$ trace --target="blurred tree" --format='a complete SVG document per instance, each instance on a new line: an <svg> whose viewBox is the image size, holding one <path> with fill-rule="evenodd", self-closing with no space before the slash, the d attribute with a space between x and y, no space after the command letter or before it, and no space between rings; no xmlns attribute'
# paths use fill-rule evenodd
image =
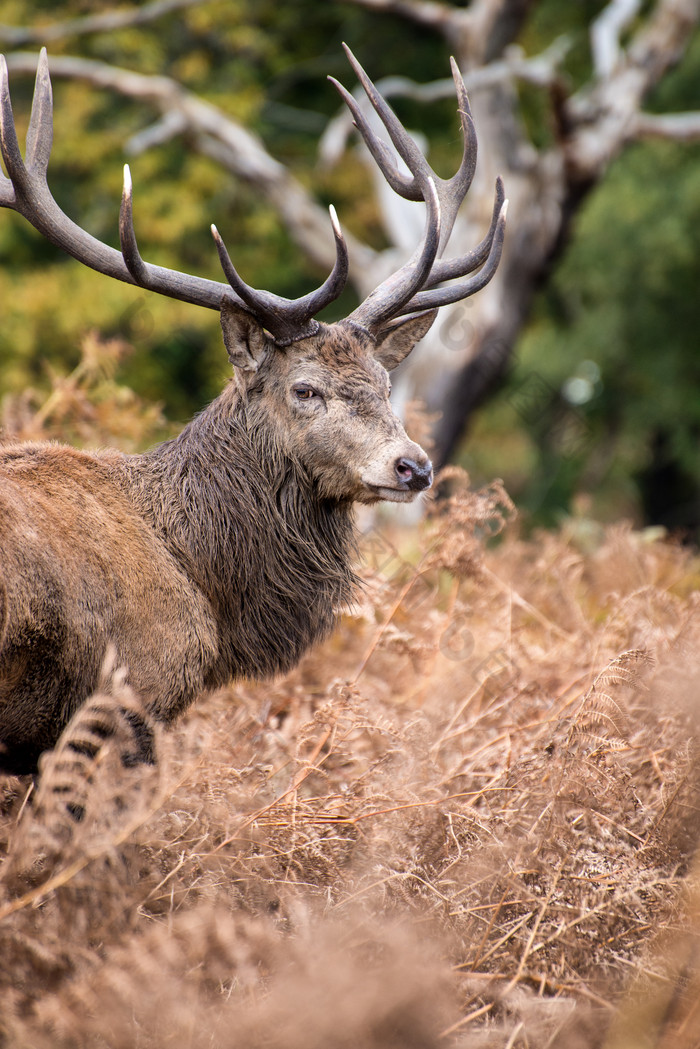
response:
<svg viewBox="0 0 700 1049"><path fill-rule="evenodd" d="M534 455L522 455L510 478L511 489L531 512L550 520L557 509L568 506L578 490L593 492L595 513L608 519L637 513L638 518L700 537L700 471L697 450L700 433L700 382L698 270L700 266L700 148L662 141L633 146L613 165L605 182L582 207L575 237L537 303L509 379L490 405L499 430L520 428L525 443L534 446ZM552 445L521 408L532 369L543 376L548 390L557 398L559 412L578 433L578 440ZM692 57L700 74L700 46Z"/></svg>
<svg viewBox="0 0 700 1049"><path fill-rule="evenodd" d="M502 379L539 288L546 288L508 387L477 427L486 442L475 462L503 471L492 441L510 425L510 465L535 477L522 499L536 510L564 505L585 480L631 486L633 477L653 491L660 464L689 446L694 416L687 385L684 438L676 434L677 409L645 415L644 392L626 354L635 339L653 343L649 310L632 314L636 284L620 275L612 303L607 275L621 248L635 261L634 237L619 245L619 214L647 201L651 185L661 197L663 168L656 168L669 143L658 143L644 171L616 177L623 197L601 220L604 249L568 255L563 268L552 270L584 205L584 231L595 224L595 197L587 199L625 147L651 135L686 143L700 137L699 114L682 112L692 95L686 60L665 98L663 87L695 38L700 0L581 0L474 0L469 4L436 0L349 0L323 5L303 0L281 6L271 0L161 0L128 9L101 11L87 0L39 5L13 0L4 9L15 25L1 27L18 111L31 89L18 75L34 69L36 57L15 49L49 42L58 97L52 183L64 208L103 240L114 236L120 153L124 144L134 167L137 221L143 253L151 260L219 278L207 230L212 217L225 229L245 279L287 295L299 294L331 259L332 245L324 203L333 198L350 233L351 282L362 296L396 264L396 231L416 226L415 205L369 199L361 154L344 150L349 123L345 115L332 119L323 140L323 166L310 172L315 140L339 107L321 76L330 72L349 82L339 40L347 39L408 124L428 128L434 163L453 168L458 148L452 81L446 81L447 47L456 55L470 91L480 143L480 164L451 247L456 254L478 242L489 219L495 174L502 173L511 202L506 249L499 273L486 291L444 313L423 348L411 357L396 388L400 403L417 394L442 415L434 433L440 459L454 453L474 410ZM171 414L186 414L225 374L215 318L106 281L60 260L18 220L0 224L0 257L7 260L0 282L4 320L0 338L4 384L14 387L38 375L43 357L59 356L89 326L139 342L127 378L143 394L166 398ZM660 241L669 265L659 279L657 310L674 301L675 269L692 246L686 230L675 229ZM608 330L606 360L585 341ZM544 357L542 351L563 335L571 347ZM681 469L700 479L700 470L686 455ZM156 121L143 127L144 107L156 111ZM221 182L220 164L233 174L236 182ZM678 349L678 381L688 379ZM413 80L384 76L409 70ZM628 454L636 432L640 454Z"/></svg>

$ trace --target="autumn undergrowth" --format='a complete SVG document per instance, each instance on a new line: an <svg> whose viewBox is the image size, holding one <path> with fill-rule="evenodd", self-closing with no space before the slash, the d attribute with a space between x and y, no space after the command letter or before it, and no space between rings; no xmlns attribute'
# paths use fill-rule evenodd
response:
<svg viewBox="0 0 700 1049"><path fill-rule="evenodd" d="M571 519L557 531L521 539L512 504L498 483L474 492L463 475L451 469L423 522L408 529L378 515L363 535L363 589L332 637L286 677L265 684L239 684L203 698L170 731L152 723L111 658L98 691L69 725L70 738L43 759L39 780L0 779L0 1045L21 1049L206 1047L372 1049L579 1047L689 1047L700 1044L700 871L695 858L699 834L697 730L700 669L700 558L659 534ZM22 407L23 432L49 432L53 413L88 432L92 388L82 372L65 404L55 383L52 404ZM134 723L145 725L155 741L155 764L131 763ZM143 433L157 417L134 402L130 434ZM6 429L22 414L16 403L5 407Z"/></svg>

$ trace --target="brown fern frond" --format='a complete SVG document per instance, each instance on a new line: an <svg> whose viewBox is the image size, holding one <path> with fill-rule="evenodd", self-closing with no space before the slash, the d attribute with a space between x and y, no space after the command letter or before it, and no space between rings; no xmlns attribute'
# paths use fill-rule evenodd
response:
<svg viewBox="0 0 700 1049"><path fill-rule="evenodd" d="M135 449L146 445L168 430L160 405L148 402L117 382L115 375L119 366L133 349L118 338L103 339L93 330L83 336L80 362L67 377L57 374L47 365L45 370L50 384L49 392L30 389L5 397L0 408L0 439L9 441L57 438L73 441L79 445L100 444Z"/></svg>
<svg viewBox="0 0 700 1049"><path fill-rule="evenodd" d="M592 725L604 727L610 735L625 738L629 737L630 723L628 712L621 702L616 700L608 692L595 691L585 697L584 702L575 719L575 726L580 730L584 728L590 729Z"/></svg>
<svg viewBox="0 0 700 1049"><path fill-rule="evenodd" d="M583 697L572 723L572 732L587 736L598 745L605 745L612 749L623 749L628 745L630 737L630 719L623 693L646 688L642 677L655 663L654 655L643 649L633 649L622 653L610 661L596 677L592 685Z"/></svg>
<svg viewBox="0 0 700 1049"><path fill-rule="evenodd" d="M156 764L156 728L142 701L127 684L125 669L114 666L114 655L110 652L106 657L99 688L76 712L66 727L55 749L42 755L36 789L10 841L8 861L2 877L15 881L30 878L68 856L74 848L84 845L87 838L115 827L127 812L133 817L134 796L142 792L148 781L145 768Z"/></svg>
<svg viewBox="0 0 700 1049"><path fill-rule="evenodd" d="M499 479L478 490L470 488L468 474L457 466L446 466L436 478L436 488L446 486L449 491L448 497L438 504L432 527L428 531L427 538L429 545L423 564L424 569L441 568L458 577L467 577L475 575L483 558L485 541L503 531L509 521L516 516L516 508Z"/></svg>
<svg viewBox="0 0 700 1049"><path fill-rule="evenodd" d="M155 764L155 727L142 701L127 684L125 669L114 665L114 656L111 652L106 659L99 690L80 707L64 731L55 749L44 756L40 764L40 778L34 806L36 812L44 811L49 819L63 808L75 819L83 819L90 800L91 786L96 772L109 756L112 763L128 768L140 763Z"/></svg>
<svg viewBox="0 0 700 1049"><path fill-rule="evenodd" d="M606 685L625 685L631 688L644 689L643 676L649 668L653 667L655 663L655 657L646 649L633 649L622 653L611 661L596 678L592 687L596 689Z"/></svg>

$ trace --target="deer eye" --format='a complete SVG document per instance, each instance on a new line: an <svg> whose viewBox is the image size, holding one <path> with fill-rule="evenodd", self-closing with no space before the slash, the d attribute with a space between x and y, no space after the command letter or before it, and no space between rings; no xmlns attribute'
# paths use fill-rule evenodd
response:
<svg viewBox="0 0 700 1049"><path fill-rule="evenodd" d="M293 387L293 392L295 397L300 400L308 400L320 396L314 388L307 384L298 384Z"/></svg>

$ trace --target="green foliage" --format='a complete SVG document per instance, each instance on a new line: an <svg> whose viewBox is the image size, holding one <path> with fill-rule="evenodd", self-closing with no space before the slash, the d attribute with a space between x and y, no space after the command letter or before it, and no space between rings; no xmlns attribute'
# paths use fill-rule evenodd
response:
<svg viewBox="0 0 700 1049"><path fill-rule="evenodd" d="M566 253L537 301L535 311L521 338L511 373L495 400L484 409L463 452L463 462L479 476L502 475L511 494L535 523L551 524L578 506L608 521L622 516L666 525L698 540L700 515L700 356L697 350L700 325L700 215L699 146L650 139L625 151L579 212ZM700 71L700 38L696 37L683 63L662 81L645 108L665 112L695 109ZM549 397L540 392L544 413L522 411L523 391L534 375L540 377ZM573 380L591 384L582 403L566 401ZM560 6L553 0L537 7L538 17ZM564 425L574 427L574 439L561 437Z"/></svg>
<svg viewBox="0 0 700 1049"><path fill-rule="evenodd" d="M514 451L502 464L508 489L539 520L550 522L569 508L577 493L591 492L597 516L641 515L650 510L648 485L660 471L680 489L667 495L668 506L656 508L653 518L674 527L692 527L691 511L700 491L700 462L696 453L700 429L700 356L697 352L697 333L700 328L700 301L697 294L700 247L700 184L697 178L700 147L651 141L632 148L613 166L605 182L584 205L570 246L547 289L541 293L535 316L522 337L512 375L492 406L487 407L469 449L493 470L495 454L483 447L502 441L505 432ZM535 373L542 381L536 393L542 412L528 412L528 402L523 403L524 385ZM575 440L567 442L560 430L565 416L577 429Z"/></svg>

